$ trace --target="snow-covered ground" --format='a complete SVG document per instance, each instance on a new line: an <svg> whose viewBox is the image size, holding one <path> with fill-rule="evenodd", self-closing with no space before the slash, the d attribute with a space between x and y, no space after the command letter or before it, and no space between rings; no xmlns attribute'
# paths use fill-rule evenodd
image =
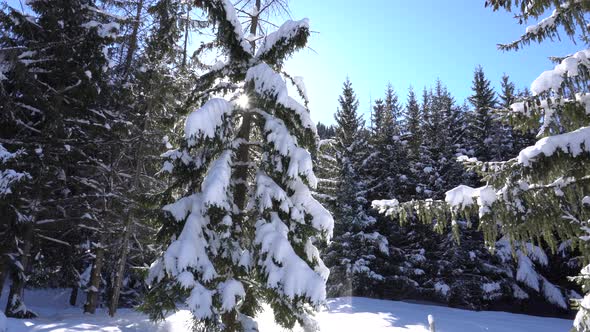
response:
<svg viewBox="0 0 590 332"><path fill-rule="evenodd" d="M361 331L372 332L386 331L391 332L428 332L428 314L434 315L437 332L477 332L481 331L494 332L552 332L569 331L571 327L571 320L538 317L500 312L476 312L437 306L361 298L339 298L330 300L327 308L318 314L317 318L323 332ZM168 317L166 321L159 324L152 324L146 316L130 309L121 309L114 318L109 317L105 310L100 310L94 315L84 315L80 307L67 306L68 290L36 290L30 292L25 296L31 308L39 314L39 318L22 320L8 319L8 332L20 332L31 331L35 332L98 331L104 332L129 331L183 332L190 330L185 326L191 317L186 310L182 310ZM261 332L283 331L274 323L271 311L265 311L257 319ZM5 305L5 295L0 304Z"/></svg>

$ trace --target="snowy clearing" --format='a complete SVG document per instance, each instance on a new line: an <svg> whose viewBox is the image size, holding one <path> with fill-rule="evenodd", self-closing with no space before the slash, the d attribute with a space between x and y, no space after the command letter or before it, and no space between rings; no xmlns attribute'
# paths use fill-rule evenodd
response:
<svg viewBox="0 0 590 332"><path fill-rule="evenodd" d="M469 331L520 332L530 331L541 332L550 332L569 331L572 325L571 320L540 317L499 312L478 312L428 305L354 297L332 299L328 301L328 307L317 315L322 332L351 331L428 332L428 314L433 315L437 332ZM166 321L159 324L152 324L146 316L130 309L120 309L114 318L109 317L105 309L99 309L95 315L84 315L80 306L72 307L66 304L69 290L33 290L26 295L32 310L39 314L39 319L8 319L8 332L21 332L30 331L41 332L94 331L99 332L135 331L178 332L191 331L187 326L190 317L189 310L182 310L168 317ZM267 310L257 317L260 332L285 331L274 324L271 310ZM5 304L5 296L0 303ZM298 328L294 331L303 331Z"/></svg>

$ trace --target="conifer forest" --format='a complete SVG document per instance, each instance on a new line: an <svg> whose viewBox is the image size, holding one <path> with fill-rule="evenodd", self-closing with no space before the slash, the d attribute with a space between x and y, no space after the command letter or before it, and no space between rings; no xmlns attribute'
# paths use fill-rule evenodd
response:
<svg viewBox="0 0 590 332"><path fill-rule="evenodd" d="M509 14L520 35L503 35L493 56L574 41L578 51L552 54L551 64L525 83L506 70L502 76L490 75L485 65L469 66L471 77L460 78L467 91L456 92L433 71L429 84L401 86L378 80L381 90L368 98L350 70L361 63L340 69L339 96L329 97L334 109L316 108L307 80L290 71L289 60L313 48L314 21L293 14L291 7L297 0L0 0L0 332L41 331L445 331L590 331L590 0L477 0L479 7L492 15ZM364 4L342 1L330 6L352 7ZM338 52L360 52L351 45L342 45ZM390 6L403 6L404 1L391 1Z"/></svg>

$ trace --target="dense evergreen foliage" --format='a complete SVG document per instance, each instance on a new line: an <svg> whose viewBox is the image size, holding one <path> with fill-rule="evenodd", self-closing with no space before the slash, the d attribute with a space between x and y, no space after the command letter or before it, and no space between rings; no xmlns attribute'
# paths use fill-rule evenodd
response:
<svg viewBox="0 0 590 332"><path fill-rule="evenodd" d="M515 127L525 132L514 142L513 147L522 148L517 155L507 153L501 161L497 157L503 155L491 149L479 150L475 158L467 156L459 158L470 169L477 172L485 185L477 188L461 185L447 191L443 200L399 203L394 200L375 202L382 212L399 217L401 221L417 219L428 224L451 225L459 240L462 222L469 224L477 220L487 246L499 253L505 252L507 247L519 266L515 277L531 289L540 291L549 302L565 307L564 289L558 289L552 280L538 274L539 269L533 267L533 263L552 266L542 254L541 246L556 252L571 252L575 255L582 254L577 261L578 269L588 263L588 229L586 225L588 218L588 136L588 72L587 49L558 59L555 68L542 73L531 85L532 95L526 92L515 98L514 90L507 78L503 79L501 97L504 117ZM584 1L490 1L485 2L494 9L515 10L520 23L538 19L551 7L556 6L551 15L526 28L526 32L514 42L499 46L505 50L516 50L532 41L538 42L555 37L562 27L568 37L583 44L588 45L588 3ZM486 119L489 114L483 111L494 102L483 73L477 68L474 83L474 94L470 100L478 111L473 132L489 124ZM579 311L574 323L575 330L590 331L588 283L588 266L574 280L581 283L586 294L583 299L572 293L567 294ZM537 141L524 148L527 137L531 130L537 131ZM477 134L477 141L499 142L501 147L502 140ZM504 137L508 131L502 130Z"/></svg>
<svg viewBox="0 0 590 332"><path fill-rule="evenodd" d="M590 193L588 189L588 79L590 53L586 50L558 59L556 68L542 74L529 89L518 90L507 74L499 79L499 92L480 65L473 71L471 96L458 102L443 82L405 93L390 84L368 110L361 108L351 80L345 79L332 125L312 123L304 81L283 71L288 57L305 47L311 30L307 19L276 24L277 14L288 9L286 0L181 0L30 0L23 9L0 3L0 295L8 298L5 314L16 319L37 316L27 306L26 288L38 287L69 289L70 303L93 315L102 306L114 317L119 307L136 307L157 321L184 305L193 313L195 331L257 331L255 316L268 303L278 324L291 329L296 323L314 331L313 313L325 303L326 296L357 296L435 301L468 309L498 309L540 314L569 315L573 306L580 309L574 325L581 331L590 331L590 269L588 255ZM523 21L539 18L550 6L558 6L551 16L502 49L515 50L533 41L556 37L561 25L567 36L588 45L587 1L485 1L493 9L516 10Z"/></svg>

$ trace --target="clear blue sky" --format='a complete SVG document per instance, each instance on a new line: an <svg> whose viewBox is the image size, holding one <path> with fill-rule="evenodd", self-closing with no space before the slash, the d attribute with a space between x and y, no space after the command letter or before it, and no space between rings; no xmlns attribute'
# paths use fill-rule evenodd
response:
<svg viewBox="0 0 590 332"><path fill-rule="evenodd" d="M514 40L523 33L526 25L519 25L511 13L500 11L496 12L484 7L484 0L422 0L418 1L398 0L369 0L365 1L339 0L289 0L292 19L309 18L313 32L308 45L314 50L302 50L287 62L287 70L291 75L303 76L308 92L313 120L333 124L333 115L336 111L343 81L349 75L360 102L359 110L369 122L369 101L382 97L387 83L391 82L403 103L406 99L408 86L412 85L419 96L424 86L430 87L438 77L446 84L458 102L462 103L471 92L470 88L474 67L481 63L487 76L497 89L502 73L508 73L519 89L529 85L543 71L554 67L547 57L566 55L580 49L566 37L561 41L533 44L519 51L504 52L497 50L496 44ZM8 4L19 7L19 0L8 0Z"/></svg>
<svg viewBox="0 0 590 332"><path fill-rule="evenodd" d="M344 79L349 75L360 102L359 108L368 123L369 101L381 97L387 83L391 82L404 103L410 84L420 94L424 86L431 87L438 76L447 86L460 104L469 95L473 71L476 65L481 64L488 78L497 86L503 73L508 73L519 88L527 86L543 71L554 66L546 57L566 55L580 49L565 36L562 41L533 44L519 51L504 52L497 50L496 44L514 40L523 33L526 25L519 25L511 13L500 11L496 12L484 7L484 0L416 1L386 0L354 1L330 0L290 0L290 6L294 20L305 17L310 18L311 30L319 32L312 34L309 45L315 52L308 50L301 51L288 62L287 69L292 75L303 76L308 92L313 120L333 124L333 117L338 105L337 101Z"/></svg>

